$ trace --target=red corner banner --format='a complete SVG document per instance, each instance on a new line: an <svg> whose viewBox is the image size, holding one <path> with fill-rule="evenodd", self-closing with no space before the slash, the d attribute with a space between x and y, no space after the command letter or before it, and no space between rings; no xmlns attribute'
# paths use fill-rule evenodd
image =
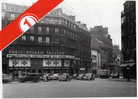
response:
<svg viewBox="0 0 138 99"><path fill-rule="evenodd" d="M50 11L60 3L64 0L39 0L28 9L23 13L17 17L17 18L4 28L3 28L1 32L0 30L0 50L4 49L5 48L13 41L24 33L29 29L35 24L39 21Z"/></svg>

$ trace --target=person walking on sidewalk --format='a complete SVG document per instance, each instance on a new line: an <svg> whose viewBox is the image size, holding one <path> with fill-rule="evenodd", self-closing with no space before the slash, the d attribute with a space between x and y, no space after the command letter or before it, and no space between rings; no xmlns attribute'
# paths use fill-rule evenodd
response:
<svg viewBox="0 0 138 99"><path fill-rule="evenodd" d="M130 81L130 66L128 64L126 67L126 77L127 81Z"/></svg>

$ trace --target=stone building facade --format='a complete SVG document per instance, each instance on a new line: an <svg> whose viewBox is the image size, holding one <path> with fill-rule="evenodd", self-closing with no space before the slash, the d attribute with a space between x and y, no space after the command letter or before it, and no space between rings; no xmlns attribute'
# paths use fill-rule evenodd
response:
<svg viewBox="0 0 138 99"><path fill-rule="evenodd" d="M3 72L8 73L14 73L18 75L19 73L21 74L33 72L34 73L47 73L45 72L52 73L67 72L71 74L73 73L80 72L80 68L85 68L85 73L89 70L91 62L91 57L90 52L91 54L90 43L90 35L85 24L82 24L75 21L75 16L64 14L61 8L59 8L54 10L50 13L41 21L34 26L23 35L15 41L3 51ZM27 8L26 6L22 6L10 4L4 3L6 4L2 4L2 23L3 27L5 26L13 20L22 12Z"/></svg>

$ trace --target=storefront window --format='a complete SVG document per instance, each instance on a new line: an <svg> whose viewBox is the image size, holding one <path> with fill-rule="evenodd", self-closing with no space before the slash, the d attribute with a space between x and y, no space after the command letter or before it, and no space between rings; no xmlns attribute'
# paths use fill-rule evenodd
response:
<svg viewBox="0 0 138 99"><path fill-rule="evenodd" d="M48 67L51 66L51 60L47 59L44 59L43 61L43 65L44 67Z"/></svg>
<svg viewBox="0 0 138 99"><path fill-rule="evenodd" d="M9 59L9 67L13 67L13 63L12 59Z"/></svg>
<svg viewBox="0 0 138 99"><path fill-rule="evenodd" d="M12 66L17 67L19 67L19 60L17 59L13 59L12 62Z"/></svg>
<svg viewBox="0 0 138 99"><path fill-rule="evenodd" d="M21 62L21 67L30 67L30 60L28 59L22 59Z"/></svg>
<svg viewBox="0 0 138 99"><path fill-rule="evenodd" d="M30 67L31 66L30 61L29 59L9 59L9 67Z"/></svg>
<svg viewBox="0 0 138 99"><path fill-rule="evenodd" d="M68 60L64 60L64 65L65 67L69 67L70 65L70 61Z"/></svg>

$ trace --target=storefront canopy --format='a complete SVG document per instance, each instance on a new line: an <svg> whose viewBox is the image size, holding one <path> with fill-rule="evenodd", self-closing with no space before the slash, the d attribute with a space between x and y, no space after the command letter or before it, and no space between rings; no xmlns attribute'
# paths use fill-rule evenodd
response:
<svg viewBox="0 0 138 99"><path fill-rule="evenodd" d="M121 64L120 67L124 67L129 66L131 67L135 65L135 63L124 63L126 64Z"/></svg>

